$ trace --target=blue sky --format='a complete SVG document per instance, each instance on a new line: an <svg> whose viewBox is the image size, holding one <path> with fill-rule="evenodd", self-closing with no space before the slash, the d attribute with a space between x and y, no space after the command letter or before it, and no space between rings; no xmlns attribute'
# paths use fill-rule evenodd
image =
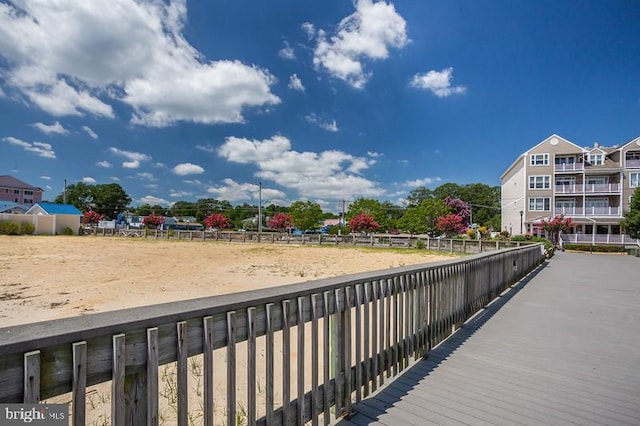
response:
<svg viewBox="0 0 640 426"><path fill-rule="evenodd" d="M0 174L9 174L45 190L44 199L53 199L63 189L63 182L119 183L136 203L162 204L208 198L256 204L260 181L264 203L286 204L307 199L319 202L327 210L338 211L342 201L363 197L400 202L416 186L436 187L445 182L499 184L499 177L517 156L554 132L581 146L622 144L640 135L640 4L637 0L567 1L420 1L196 0L192 1L74 0L0 0Z"/></svg>

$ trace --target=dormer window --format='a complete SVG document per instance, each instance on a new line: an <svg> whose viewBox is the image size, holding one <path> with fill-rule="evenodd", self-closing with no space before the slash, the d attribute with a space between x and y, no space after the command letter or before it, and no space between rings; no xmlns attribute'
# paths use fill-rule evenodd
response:
<svg viewBox="0 0 640 426"><path fill-rule="evenodd" d="M589 153L589 155L588 160L591 165L603 165L604 163L604 154L600 152L591 152L593 153Z"/></svg>

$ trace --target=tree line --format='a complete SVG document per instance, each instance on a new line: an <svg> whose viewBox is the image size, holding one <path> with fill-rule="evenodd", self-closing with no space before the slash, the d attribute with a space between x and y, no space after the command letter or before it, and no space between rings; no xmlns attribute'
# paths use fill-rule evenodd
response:
<svg viewBox="0 0 640 426"><path fill-rule="evenodd" d="M323 211L319 204L311 201L297 201L288 206L270 204L262 208L263 224L268 227L267 217L273 217L279 213L291 214L294 226L303 230L317 229L324 219L342 218L342 224L363 213L370 217L378 224L377 231L388 232L395 230L413 233L425 233L436 232L438 218L445 216L453 210L446 200L458 199L469 205L469 211L465 219L468 223L496 230L500 228L500 187L477 183L461 185L453 183L446 183L434 189L423 187L416 188L409 193L403 205L367 198L359 198L349 203L346 211L338 214ZM87 184L80 182L67 186L66 202L75 206L84 213L90 211L95 212L106 219L115 219L117 215L126 212L140 216L149 216L193 217L198 223L204 223L205 219L214 214L223 214L234 228L242 228L250 218L257 218L259 210L258 205L246 203L233 206L230 201L211 198L200 199L194 202L186 201L179 201L168 207L146 204L131 206L131 198L119 184ZM62 193L55 198L55 202L62 203L66 194Z"/></svg>

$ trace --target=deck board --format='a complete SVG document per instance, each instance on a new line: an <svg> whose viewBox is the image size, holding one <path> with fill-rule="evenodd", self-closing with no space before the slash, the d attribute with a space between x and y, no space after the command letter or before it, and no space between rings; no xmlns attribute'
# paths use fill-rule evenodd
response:
<svg viewBox="0 0 640 426"><path fill-rule="evenodd" d="M353 407L357 414L349 419L350 424L367 425L371 424L518 425L640 425L640 276L640 260L634 257L567 253L560 253L496 301L429 354L428 358L417 363L377 392Z"/></svg>

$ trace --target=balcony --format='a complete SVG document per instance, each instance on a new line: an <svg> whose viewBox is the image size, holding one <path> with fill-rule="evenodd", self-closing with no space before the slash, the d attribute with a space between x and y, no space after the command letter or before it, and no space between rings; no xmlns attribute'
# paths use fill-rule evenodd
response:
<svg viewBox="0 0 640 426"><path fill-rule="evenodd" d="M620 183L596 184L584 184L580 183L576 184L555 184L555 194L558 195L566 194L567 195L582 194L584 193L588 195L599 194L612 194L616 195L620 193Z"/></svg>
<svg viewBox="0 0 640 426"><path fill-rule="evenodd" d="M628 168L640 168L640 159L627 159L625 162L625 167Z"/></svg>
<svg viewBox="0 0 640 426"><path fill-rule="evenodd" d="M621 208L616 206L602 207L590 207L583 208L585 207L557 207L553 210L555 215L562 215L570 217L621 217Z"/></svg>
<svg viewBox="0 0 640 426"><path fill-rule="evenodd" d="M580 172L584 171L584 163L564 163L560 164L555 164L555 169L554 167L555 172Z"/></svg>

